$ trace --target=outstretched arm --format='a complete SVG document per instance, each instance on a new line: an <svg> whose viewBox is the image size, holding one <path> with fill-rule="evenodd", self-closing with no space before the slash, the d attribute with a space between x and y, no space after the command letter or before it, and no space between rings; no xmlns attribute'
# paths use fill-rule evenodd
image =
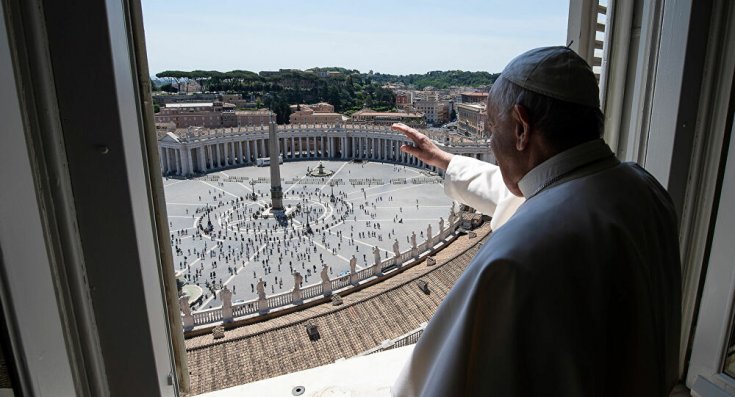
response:
<svg viewBox="0 0 735 397"><path fill-rule="evenodd" d="M500 227L515 211L525 199L513 195L504 184L499 168L495 165L469 157L461 156L456 156L439 148L425 135L412 128L400 123L392 124L392 130L403 132L416 146L406 145L401 146L401 151L414 156L425 163L445 170L444 191L451 198L478 210L493 217L492 225L493 229Z"/></svg>
<svg viewBox="0 0 735 397"><path fill-rule="evenodd" d="M442 150L433 143L428 137L414 129L402 123L394 123L391 127L392 130L401 132L414 142L415 146L405 145L400 146L400 150L417 158L427 164L446 170L450 162L454 155Z"/></svg>

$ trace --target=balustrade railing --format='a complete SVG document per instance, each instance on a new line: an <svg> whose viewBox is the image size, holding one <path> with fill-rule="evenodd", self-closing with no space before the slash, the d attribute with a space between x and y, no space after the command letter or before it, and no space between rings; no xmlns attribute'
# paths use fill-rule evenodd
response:
<svg viewBox="0 0 735 397"><path fill-rule="evenodd" d="M231 321L235 318L239 318L294 304L294 292L291 291L270 296L265 299L266 309L259 308L259 303L257 298L244 302L238 302L231 306L232 318L223 318L223 307L212 308L189 313L191 317L188 322L184 314L184 324L193 324L190 328L221 322ZM417 246L415 251L410 247L397 257L393 256L382 261L377 265L381 272L395 264L404 264L425 253L429 255L437 244L446 240L455 233L461 222L462 216L457 216L454 222L450 224L436 236L432 237L432 242L425 241ZM300 289L301 299L297 303L302 303L309 299L322 296L324 292L322 282ZM351 281L353 277L349 274L330 279L331 292L335 293L346 288L353 288ZM354 277L358 284L376 276L376 266L370 266L355 273L356 277ZM409 337L405 344L415 343L411 338L417 339L419 335Z"/></svg>
<svg viewBox="0 0 735 397"><path fill-rule="evenodd" d="M222 320L222 312L221 308L207 309L209 310L198 311L193 313L194 325L201 325L216 322Z"/></svg>
<svg viewBox="0 0 735 397"><path fill-rule="evenodd" d="M317 284L304 288L302 291L302 299L306 300L322 294L322 286L321 284Z"/></svg>
<svg viewBox="0 0 735 397"><path fill-rule="evenodd" d="M335 291L342 288L347 286L350 285L350 276L348 275L344 275L346 276L342 276L335 279L330 280L331 284L331 287L332 291Z"/></svg>
<svg viewBox="0 0 735 397"><path fill-rule="evenodd" d="M279 294L267 297L268 308L274 308L284 306L292 303L292 294L289 290L289 292Z"/></svg>

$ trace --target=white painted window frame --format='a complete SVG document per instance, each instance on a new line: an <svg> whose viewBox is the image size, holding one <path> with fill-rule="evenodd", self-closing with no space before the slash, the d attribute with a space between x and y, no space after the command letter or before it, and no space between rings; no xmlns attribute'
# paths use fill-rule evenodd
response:
<svg viewBox="0 0 735 397"><path fill-rule="evenodd" d="M23 395L100 396L135 391L143 395L176 396L187 374L176 377L177 358L185 361L184 347L171 344L181 332L181 324L168 324L169 312L178 321L178 302L167 302L163 278L171 266L162 255L170 254L168 243L161 247L156 219L161 216L162 191L158 167L147 166L157 162L157 152L148 154L145 129L154 127L142 93L149 91L138 78L142 60L134 57L146 52L138 46L143 36L139 5L136 0L106 0L95 18L105 18L111 51L97 56L109 57L118 107L110 111L119 117L110 117L111 128L121 131L125 178L113 183L126 185L130 195L120 198L129 202L135 237L133 246L115 247L135 253L137 258L130 269L138 268L145 305L131 307L121 296L119 308L145 314L146 323L133 338L127 324L115 324L116 308L104 306L104 314L86 312L92 305L89 290L96 287L85 276L84 258L79 253L80 231L75 212L74 197L63 195L72 191L62 132L47 132L58 127L57 91L49 58L50 50L46 24L54 15L43 16L43 0L0 1L0 81L5 89L0 92L3 143L0 147L0 176L4 189L0 196L0 299L10 339L7 359L14 361L19 377L15 390ZM116 382L129 381L129 391L110 390L96 334L100 320L119 328L113 339L127 340L140 356L152 357L153 362L145 366L152 381L124 380L118 369ZM56 192L65 203L49 205L50 191ZM39 86L28 83L28 78L53 76ZM93 149L104 155L108 149L101 143ZM53 138L40 145L40 136ZM17 57L19 46L27 51ZM60 268L69 274L60 276Z"/></svg>
<svg viewBox="0 0 735 397"><path fill-rule="evenodd" d="M735 53L731 45L735 40L733 22L735 15L731 2L721 0L713 2L709 32L693 39L707 45L692 142L686 151L687 159L678 158L675 149L676 131L684 126L676 125L683 101L681 87L692 82L684 81L684 71L688 61L687 44L692 26L692 7L702 5L692 0L664 1L630 1L612 0L609 5L601 83L605 116L605 139L621 160L634 161L644 166L666 187L671 183L686 183L680 222L680 238L682 250L683 305L680 368L683 375L691 347L692 360L687 385L691 387L697 379L721 379L711 370L702 374L695 361L707 356L709 368L721 358L724 340L717 340L717 355L690 344L690 333L697 308L703 308L696 325L698 334L708 329L723 331L730 323L730 306L720 306L715 316L702 317L709 305L708 295L724 289L731 301L733 293L728 277L716 277L705 289L700 289L700 276L705 271L713 222L711 215L717 202L718 175L721 171L721 148L727 133L726 124ZM688 162L687 173L672 174L674 164L679 161ZM589 10L592 0L571 0L570 6ZM570 20L570 28L581 25ZM570 11L570 17L584 13ZM711 333L705 338L718 336Z"/></svg>
<svg viewBox="0 0 735 397"><path fill-rule="evenodd" d="M735 48L731 47L735 39L735 5L730 2L715 2L712 13L719 18L712 23L709 34L711 41L709 45L703 89L698 113L705 116L697 128L695 147L701 148L693 162L696 166L691 168L689 178L693 186L687 197L682 225L682 238L693 241L712 241L709 250L705 243L690 246L682 255L693 265L689 273L706 271L701 297L691 350L686 382L692 389L693 395L735 395L735 379L722 372L727 345L733 325L733 303L735 299L735 246L732 240L732 232L735 228L735 144L734 124L728 127L728 122L733 123L731 96L735 85ZM685 284L683 292L693 294L693 301L699 279L690 278L691 285ZM729 131L729 144L725 166L720 155L713 155L722 149ZM717 215L708 220L703 217L713 211ZM694 317L694 304L686 315ZM718 181L722 184L718 195L717 189Z"/></svg>

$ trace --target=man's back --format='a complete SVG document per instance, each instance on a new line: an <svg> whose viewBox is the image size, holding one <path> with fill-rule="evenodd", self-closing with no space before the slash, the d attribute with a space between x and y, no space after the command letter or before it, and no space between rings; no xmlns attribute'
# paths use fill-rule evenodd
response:
<svg viewBox="0 0 735 397"><path fill-rule="evenodd" d="M680 318L680 273L675 214L668 195L652 177L635 164L619 164L551 187L528 200L507 223L494 234L473 261L440 307L415 349L411 363L397 385L398 395L554 395L577 396L604 395L666 395L676 380Z"/></svg>

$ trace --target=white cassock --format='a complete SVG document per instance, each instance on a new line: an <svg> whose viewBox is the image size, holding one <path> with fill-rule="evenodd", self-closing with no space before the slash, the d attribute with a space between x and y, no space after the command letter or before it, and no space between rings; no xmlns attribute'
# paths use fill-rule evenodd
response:
<svg viewBox="0 0 735 397"><path fill-rule="evenodd" d="M445 298L416 345L412 355L391 391L397 396L666 396L677 381L681 298L681 279L676 216L669 195L651 175L634 163L620 163L601 139L564 151L530 171L518 184L526 199L504 225L496 229ZM454 187L445 188L451 195L461 178L469 182L467 186L486 184L491 192L503 183L496 168L482 166L474 160L466 162L461 171L448 169L447 178ZM452 196L480 210L484 195L472 193L472 188ZM500 211L507 196L499 192L494 211Z"/></svg>

